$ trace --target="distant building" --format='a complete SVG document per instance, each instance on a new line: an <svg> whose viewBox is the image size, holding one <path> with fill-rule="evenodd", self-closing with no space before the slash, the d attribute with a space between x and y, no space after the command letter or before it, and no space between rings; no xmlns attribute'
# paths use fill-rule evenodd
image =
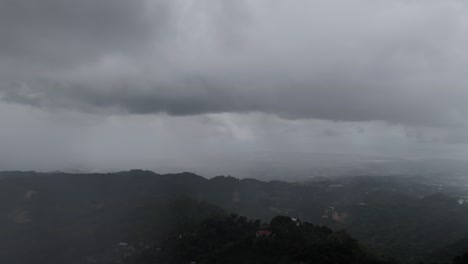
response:
<svg viewBox="0 0 468 264"><path fill-rule="evenodd" d="M256 237L268 237L272 235L272 231L268 230L258 230L256 233Z"/></svg>

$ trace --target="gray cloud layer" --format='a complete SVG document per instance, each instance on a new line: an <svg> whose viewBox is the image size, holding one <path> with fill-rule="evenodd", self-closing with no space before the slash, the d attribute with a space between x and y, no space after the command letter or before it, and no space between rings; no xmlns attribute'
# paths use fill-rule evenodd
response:
<svg viewBox="0 0 468 264"><path fill-rule="evenodd" d="M461 1L376 1L372 0L350 1L327 0L301 1L219 1L97 0L0 0L0 96L4 101L49 109L60 108L96 113L133 114L167 113L171 115L191 115L230 112L258 112L274 114L287 119L320 119L342 121L367 121L376 120L413 125L438 126L463 126L468 108L465 99L468 95L465 68L468 62L466 47L468 43L468 5Z"/></svg>

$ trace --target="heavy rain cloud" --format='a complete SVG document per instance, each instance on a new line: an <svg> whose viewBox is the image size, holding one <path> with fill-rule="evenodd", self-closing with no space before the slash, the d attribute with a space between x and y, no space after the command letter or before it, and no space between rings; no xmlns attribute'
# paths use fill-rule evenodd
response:
<svg viewBox="0 0 468 264"><path fill-rule="evenodd" d="M327 150L340 151L344 148L372 149L372 153L386 154L390 146L405 146L388 152L392 155L415 148L418 155L430 144L431 150L446 154L446 144L456 145L458 155L465 152L459 150L466 141L468 84L465 71L468 64L468 4L462 1L429 1L407 0L388 1L354 0L350 1L326 0L303 1L247 0L234 1L90 0L0 0L0 117L3 124L0 139L4 168L21 168L21 157L29 157L26 168L47 163L49 168L68 162L82 162L91 167L112 160L106 168L120 163L108 157L100 160L97 149L108 140L122 144L122 159L137 157L127 167L148 167L156 156L163 158L171 153L175 160L190 149L204 149L208 152L231 151L245 145L247 149L318 151ZM45 148L51 154L32 161ZM158 122L156 134L148 127ZM146 153L141 146L151 148ZM46 148L59 142L58 147Z"/></svg>

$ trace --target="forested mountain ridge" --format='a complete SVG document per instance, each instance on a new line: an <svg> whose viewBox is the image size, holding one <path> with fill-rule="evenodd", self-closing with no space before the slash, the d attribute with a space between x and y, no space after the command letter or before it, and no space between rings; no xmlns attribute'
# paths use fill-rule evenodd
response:
<svg viewBox="0 0 468 264"><path fill-rule="evenodd" d="M396 262L376 256L362 246L343 231L335 232L326 227L315 225L285 216L278 216L272 219L269 224L262 224L258 221L249 221L244 217L239 217L235 215L208 219L193 227L171 238L165 242L160 250L152 250L152 254L143 254L142 264L157 263L240 263L253 264L286 263L347 264L388 264Z"/></svg>
<svg viewBox="0 0 468 264"><path fill-rule="evenodd" d="M239 179L221 176L209 179L190 173L160 175L149 171L134 170L125 172L97 174L38 173L32 172L0 172L0 208L4 250L8 250L11 245L21 245L34 251L31 256L41 251L41 238L47 237L61 246L52 250L63 254L63 249L82 236L106 238L113 243L122 240L137 240L158 221L170 223L175 221L163 220L162 215L171 215L168 204L182 196L215 205L227 211L252 218L268 221L277 215L286 215L315 224L328 226L335 230L346 229L352 236L377 253L395 257L403 262L414 263L447 246L468 237L468 210L464 198L440 192L440 186L435 186L409 178L375 177L324 178L305 183L265 182L252 179ZM177 210L178 214L182 213L186 219L201 219L210 215L202 213L197 216L190 216L201 210ZM452 256L448 256L440 261L450 262ZM24 237L17 234L27 234L35 239ZM72 235L71 239L60 234ZM136 225L142 226L138 232ZM69 232L74 228L79 231Z"/></svg>

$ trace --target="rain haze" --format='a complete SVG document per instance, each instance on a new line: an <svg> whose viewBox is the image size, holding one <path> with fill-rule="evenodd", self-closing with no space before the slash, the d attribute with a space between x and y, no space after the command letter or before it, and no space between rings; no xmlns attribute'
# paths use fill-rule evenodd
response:
<svg viewBox="0 0 468 264"><path fill-rule="evenodd" d="M0 263L17 264L365 264L468 264L468 1L456 0L0 0Z"/></svg>
<svg viewBox="0 0 468 264"><path fill-rule="evenodd" d="M386 1L364 0L341 1L333 0L294 1L254 0L185 1L129 0L0 0L0 170L54 170L113 171L140 168L161 172L194 171L211 176L218 174L235 174L242 157L255 157L257 153L280 155L284 153L317 153L418 158L468 159L468 81L465 74L468 61L468 5L465 1L405 0ZM219 165L214 169L213 160Z"/></svg>

